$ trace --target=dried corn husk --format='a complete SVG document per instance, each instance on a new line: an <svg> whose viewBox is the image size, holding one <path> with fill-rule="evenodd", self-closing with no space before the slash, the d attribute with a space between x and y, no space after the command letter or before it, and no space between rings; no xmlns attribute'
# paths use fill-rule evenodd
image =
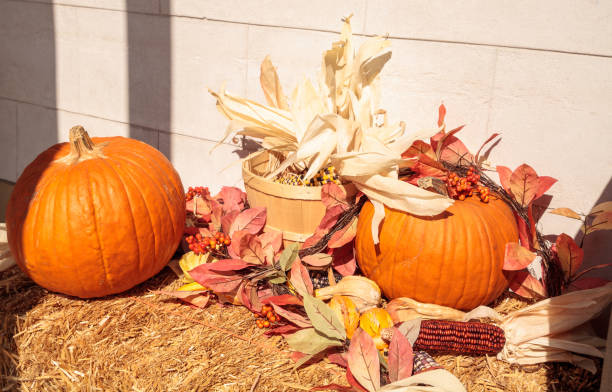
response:
<svg viewBox="0 0 612 392"><path fill-rule="evenodd" d="M345 276L335 285L322 288L315 290L315 297L322 300L327 300L335 296L348 296L355 304L359 313L363 312L378 305L381 300L381 291L377 284L373 281L362 276Z"/></svg>
<svg viewBox="0 0 612 392"><path fill-rule="evenodd" d="M349 16L344 22L339 40L333 43L331 48L323 53L322 64L317 86L305 78L294 90L290 102L286 102L278 76L268 56L262 64L260 80L268 105L263 105L229 94L222 89L219 93L210 92L217 98L217 107L230 121L223 141L234 132L260 139L265 149L282 152L287 159L270 169L267 177L272 178L287 170L299 172L306 168L305 181L331 163L336 166L338 175L346 181L350 181L372 201L376 210L372 224L373 239L378 243L378 227L384 216L384 206L422 216L433 216L442 212L452 204L451 199L398 180L399 167L406 164L401 155L415 140L431 136L440 130L436 129L412 133L407 132L405 124L374 123L375 114L380 112L380 72L391 56L390 41L382 37L373 37L366 40L354 54Z"/></svg>
<svg viewBox="0 0 612 392"><path fill-rule="evenodd" d="M581 355L592 356L602 358L606 341L596 336L586 323L595 317L604 309L612 303L612 282L604 286L587 290L582 290L543 300L514 312L503 318L500 326L505 330L507 342L502 352L497 357L510 363L527 364L556 361L570 362L582 367L594 373L596 369L594 362L590 359Z"/></svg>
<svg viewBox="0 0 612 392"><path fill-rule="evenodd" d="M422 303L407 297L401 297L392 300L388 303L386 308L393 320L395 324L419 318L422 319L439 319L461 321L464 319L465 313L456 309L435 304Z"/></svg>

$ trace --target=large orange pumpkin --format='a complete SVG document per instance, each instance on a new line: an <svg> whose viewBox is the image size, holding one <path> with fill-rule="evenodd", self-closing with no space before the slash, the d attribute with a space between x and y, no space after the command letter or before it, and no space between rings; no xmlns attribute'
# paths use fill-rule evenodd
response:
<svg viewBox="0 0 612 392"><path fill-rule="evenodd" d="M509 286L502 272L505 243L518 241L518 231L512 211L501 199L493 198L487 205L474 196L463 201L457 201L445 212L435 217L419 217L395 210L385 209L385 216L380 228L380 242L377 246L372 242L371 225L374 208L369 201L365 204L359 216L356 240L356 256L360 267L365 275L379 284L384 294L390 298L409 297L422 302L439 304L459 309L471 309L494 300Z"/></svg>
<svg viewBox="0 0 612 392"><path fill-rule="evenodd" d="M83 298L98 297L121 292L135 286L159 272L169 261L177 247L183 233L185 217L185 201L181 180L169 161L156 149L140 141L121 137L90 138L81 126L70 129L70 142L54 145L42 153L27 167L19 178L10 197L6 215L9 246L20 268L38 284L50 290Z"/></svg>

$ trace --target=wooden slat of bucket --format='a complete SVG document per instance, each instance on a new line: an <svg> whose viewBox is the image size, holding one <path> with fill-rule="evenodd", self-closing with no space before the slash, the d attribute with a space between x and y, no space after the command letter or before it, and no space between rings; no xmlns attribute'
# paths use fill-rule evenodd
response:
<svg viewBox="0 0 612 392"><path fill-rule="evenodd" d="M293 242L303 242L314 233L325 213L325 207L321 200L321 186L315 187L295 186L276 183L261 176L267 166L268 154L263 153L243 163L243 178L249 204L253 207L267 207L267 221L265 230L275 230L282 231L284 239ZM350 196L357 192L353 184L342 186Z"/></svg>

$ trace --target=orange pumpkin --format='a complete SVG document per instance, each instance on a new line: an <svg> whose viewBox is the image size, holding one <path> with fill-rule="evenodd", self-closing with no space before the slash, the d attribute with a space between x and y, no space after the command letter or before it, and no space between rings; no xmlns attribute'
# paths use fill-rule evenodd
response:
<svg viewBox="0 0 612 392"><path fill-rule="evenodd" d="M70 142L53 145L28 165L16 183L8 204L6 216L9 246L20 268L38 284L50 290L84 298L99 297L124 291L144 281L159 272L171 258L179 243L183 232L185 219L185 200L181 180L169 161L156 149L140 141L121 137L90 138L81 126L70 129Z"/></svg>
<svg viewBox="0 0 612 392"><path fill-rule="evenodd" d="M462 201L456 201L446 212L434 217L419 217L395 210L385 208L385 218L381 224L379 245L374 245L371 232L371 223L374 209L371 203L367 202L360 213L356 238L356 257L363 274L376 282L388 298L407 297L426 303L433 303L460 309L471 309L494 300L509 286L502 272L505 247L506 243L518 241L518 230L512 210L501 200L493 196L487 205L474 196Z"/></svg>

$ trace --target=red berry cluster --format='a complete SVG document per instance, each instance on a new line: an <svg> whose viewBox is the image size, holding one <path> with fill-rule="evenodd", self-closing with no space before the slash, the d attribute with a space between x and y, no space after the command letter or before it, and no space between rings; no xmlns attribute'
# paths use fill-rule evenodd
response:
<svg viewBox="0 0 612 392"><path fill-rule="evenodd" d="M480 175L474 172L473 168L470 167L465 177L459 177L456 173L452 172L449 174L446 182L447 188L451 197L463 201L467 197L473 196L476 192L482 202L488 203L489 199L489 188L483 186L477 185L480 179Z"/></svg>
<svg viewBox="0 0 612 392"><path fill-rule="evenodd" d="M263 305L261 315L260 313L261 318L256 319L256 324L258 328L269 328L273 322L274 323L280 321L280 317L276 314L272 306L268 305Z"/></svg>
<svg viewBox="0 0 612 392"><path fill-rule="evenodd" d="M198 186L200 187L189 187L187 192L185 196L187 201L192 200L195 196L199 196L203 198L204 198L208 191L208 189L204 187Z"/></svg>
<svg viewBox="0 0 612 392"><path fill-rule="evenodd" d="M185 237L187 238L185 239L189 246L189 249L196 254L202 254L208 252L212 250L221 250L222 247L225 247L231 244L231 238L220 232L216 232L213 237L204 237L199 233Z"/></svg>

